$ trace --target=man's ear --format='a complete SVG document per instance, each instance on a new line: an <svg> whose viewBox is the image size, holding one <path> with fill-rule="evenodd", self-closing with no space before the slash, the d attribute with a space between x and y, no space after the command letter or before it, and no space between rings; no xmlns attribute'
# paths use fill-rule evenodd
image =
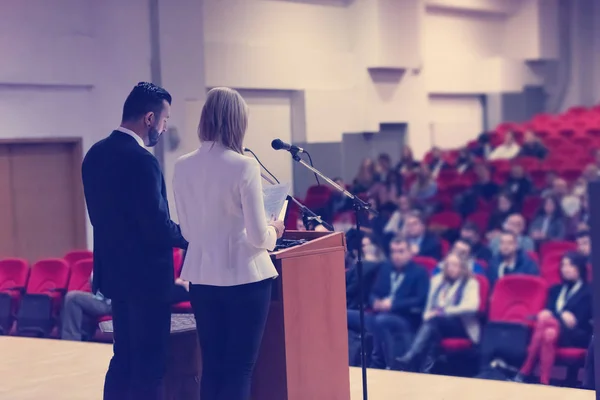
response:
<svg viewBox="0 0 600 400"><path fill-rule="evenodd" d="M153 111L149 112L144 116L144 122L147 126L151 126L154 124L155 120L155 115Z"/></svg>

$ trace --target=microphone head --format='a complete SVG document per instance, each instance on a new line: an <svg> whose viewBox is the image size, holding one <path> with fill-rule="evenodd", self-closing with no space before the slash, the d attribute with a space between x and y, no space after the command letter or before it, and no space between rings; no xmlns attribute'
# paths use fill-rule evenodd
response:
<svg viewBox="0 0 600 400"><path fill-rule="evenodd" d="M251 150L249 148L245 147L243 149L244 152L251 152Z"/></svg>
<svg viewBox="0 0 600 400"><path fill-rule="evenodd" d="M282 140L278 139L274 139L271 143L271 147L276 150L286 149L285 148L285 144Z"/></svg>

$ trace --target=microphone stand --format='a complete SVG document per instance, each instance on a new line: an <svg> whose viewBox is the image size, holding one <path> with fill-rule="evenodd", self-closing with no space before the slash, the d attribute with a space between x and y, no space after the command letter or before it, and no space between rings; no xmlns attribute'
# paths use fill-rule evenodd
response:
<svg viewBox="0 0 600 400"><path fill-rule="evenodd" d="M360 236L361 225L360 221L361 211L365 211L375 215L378 213L371 208L370 204L364 201L357 196L349 192L318 170L301 159L296 149L289 149L293 159L320 177L335 189L352 201L356 222L356 229ZM359 305L360 327L361 351L362 389L363 387L363 400L368 400L367 379L367 373L365 345L365 325L364 306L363 302L365 289L364 284L362 256L362 249L360 245L357 254L357 271L359 282L359 292L360 300Z"/></svg>
<svg viewBox="0 0 600 400"><path fill-rule="evenodd" d="M299 208L302 214L302 218L306 225L307 221L313 220L322 225L329 231L333 231L334 229L332 225L325 221L318 215L311 210L294 197L288 194L287 200L295 203ZM276 182L268 176L261 173L262 178L266 181L272 185L276 185Z"/></svg>

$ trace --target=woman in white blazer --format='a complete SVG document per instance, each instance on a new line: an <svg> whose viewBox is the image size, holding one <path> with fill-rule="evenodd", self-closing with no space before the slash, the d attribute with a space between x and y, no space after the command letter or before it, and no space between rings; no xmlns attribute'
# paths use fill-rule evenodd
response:
<svg viewBox="0 0 600 400"><path fill-rule="evenodd" d="M423 318L423 323L419 329L409 351L404 356L397 359L395 369L404 370L418 370L422 372L429 372L435 360L434 350L443 338L468 338L475 343L479 342L480 334L480 325L477 313L479 309L480 298L479 283L472 275L467 260L454 253L450 253L444 261L442 272L432 277L429 292L428 299Z"/></svg>
<svg viewBox="0 0 600 400"><path fill-rule="evenodd" d="M249 400L251 378L261 342L269 307L272 281L278 275L266 250L273 250L284 229L282 221L267 222L264 207L259 164L253 159L243 155L243 141L248 119L247 105L239 93L229 88L215 88L210 91L202 111L198 132L201 144L199 149L180 158L175 165L173 181L178 217L183 236L190 242L180 277L190 282L190 298L195 316L202 353L203 370L201 384L201 399L206 400Z"/></svg>

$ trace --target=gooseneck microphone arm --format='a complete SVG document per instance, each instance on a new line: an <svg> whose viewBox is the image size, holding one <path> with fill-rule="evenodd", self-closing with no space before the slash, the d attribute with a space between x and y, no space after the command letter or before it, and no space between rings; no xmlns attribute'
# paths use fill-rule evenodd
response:
<svg viewBox="0 0 600 400"><path fill-rule="evenodd" d="M333 226L324 220L303 204L298 200L289 194L286 199L295 203L299 208L301 212L303 217L303 221L308 221L312 220L324 226L327 230L332 231L334 230ZM262 167L271 177L261 173L262 178L272 185L280 182L261 162L257 156L252 150L248 148L244 148L244 151L251 153L253 156Z"/></svg>

